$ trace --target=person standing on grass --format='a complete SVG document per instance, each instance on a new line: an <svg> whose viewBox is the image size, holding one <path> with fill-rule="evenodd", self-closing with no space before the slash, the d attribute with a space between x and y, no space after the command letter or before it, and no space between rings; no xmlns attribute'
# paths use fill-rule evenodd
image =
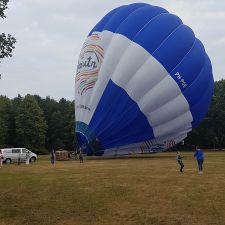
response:
<svg viewBox="0 0 225 225"><path fill-rule="evenodd" d="M77 160L78 158L78 152L76 148L74 148L74 159Z"/></svg>
<svg viewBox="0 0 225 225"><path fill-rule="evenodd" d="M55 161L56 157L55 154L55 150L52 146L52 149L50 155L51 164L54 165L55 165Z"/></svg>
<svg viewBox="0 0 225 225"><path fill-rule="evenodd" d="M183 165L182 157L179 151L177 151L176 159L178 163L180 166L180 172L183 173L184 163Z"/></svg>
<svg viewBox="0 0 225 225"><path fill-rule="evenodd" d="M196 146L196 148L194 156L196 158L198 165L199 174L202 174L203 173L203 169L204 155L203 151L201 150L199 146Z"/></svg>
<svg viewBox="0 0 225 225"><path fill-rule="evenodd" d="M30 152L28 151L26 151L26 165L29 165L30 159Z"/></svg>
<svg viewBox="0 0 225 225"><path fill-rule="evenodd" d="M82 148L80 148L79 153L79 157L80 163L83 163L84 161L83 151Z"/></svg>
<svg viewBox="0 0 225 225"><path fill-rule="evenodd" d="M18 165L20 165L21 159L21 154L19 150L18 157Z"/></svg>
<svg viewBox="0 0 225 225"><path fill-rule="evenodd" d="M3 163L3 155L1 149L0 151L0 169L2 167Z"/></svg>

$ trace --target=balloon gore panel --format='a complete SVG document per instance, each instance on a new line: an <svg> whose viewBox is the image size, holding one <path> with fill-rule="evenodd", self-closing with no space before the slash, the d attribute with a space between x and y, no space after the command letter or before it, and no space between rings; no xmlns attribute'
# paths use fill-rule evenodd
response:
<svg viewBox="0 0 225 225"><path fill-rule="evenodd" d="M165 9L143 3L135 3L128 5L124 5L112 10L98 22L90 32L82 48L78 62L75 83L75 97L76 135L79 146L83 146L87 155L117 155L159 152L172 147L183 140L191 130L199 125L208 110L213 93L214 83L211 63L202 43L195 36L191 28L183 24L180 18L170 13Z"/></svg>

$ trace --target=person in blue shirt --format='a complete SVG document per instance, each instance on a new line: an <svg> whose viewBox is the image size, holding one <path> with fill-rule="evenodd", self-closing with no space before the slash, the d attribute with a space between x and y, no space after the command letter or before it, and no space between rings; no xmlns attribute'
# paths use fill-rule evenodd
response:
<svg viewBox="0 0 225 225"><path fill-rule="evenodd" d="M204 155L203 151L201 150L199 146L196 146L196 148L194 156L196 159L198 164L199 174L202 174L203 173L203 169Z"/></svg>

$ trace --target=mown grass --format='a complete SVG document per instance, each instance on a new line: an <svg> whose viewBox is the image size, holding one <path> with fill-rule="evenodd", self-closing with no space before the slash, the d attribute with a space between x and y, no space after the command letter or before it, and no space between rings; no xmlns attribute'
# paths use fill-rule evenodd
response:
<svg viewBox="0 0 225 225"><path fill-rule="evenodd" d="M179 173L174 153L163 153L142 157L136 157L117 159L93 159L81 164L77 161L57 162L56 166L52 166L46 157L41 157L35 164L27 166L22 163L19 167L17 164L7 165L0 169L0 225L15 225L24 224L39 225L66 224L85 225L182 225L225 225L225 152L207 152L204 167L204 175L197 174L197 165L192 153L183 153L185 168L183 175Z"/></svg>

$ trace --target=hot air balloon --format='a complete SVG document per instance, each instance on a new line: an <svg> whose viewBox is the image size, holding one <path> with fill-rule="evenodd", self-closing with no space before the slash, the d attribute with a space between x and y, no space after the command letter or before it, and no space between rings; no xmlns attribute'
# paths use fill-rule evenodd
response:
<svg viewBox="0 0 225 225"><path fill-rule="evenodd" d="M170 13L163 8L143 3L136 3L115 8L103 17L91 31L83 45L78 62L75 80L75 99L76 135L80 146L85 146L88 155L117 155L135 153L145 153L163 151L182 141L192 129L198 126L208 110L213 93L214 82L212 72L211 62L200 40L196 38L193 32L188 26L184 25L179 17Z"/></svg>

